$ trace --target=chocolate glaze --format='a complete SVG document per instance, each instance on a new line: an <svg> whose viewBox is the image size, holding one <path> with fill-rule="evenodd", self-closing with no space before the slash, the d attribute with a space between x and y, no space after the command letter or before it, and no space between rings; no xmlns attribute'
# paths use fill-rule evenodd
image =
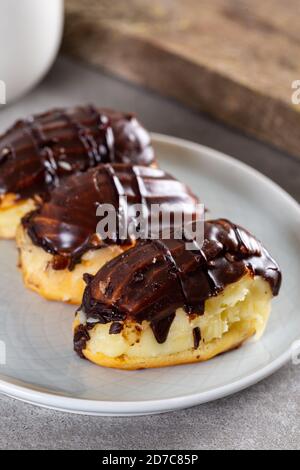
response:
<svg viewBox="0 0 300 470"><path fill-rule="evenodd" d="M199 346L201 339L201 332L199 327L195 327L193 330L194 349L197 349Z"/></svg>
<svg viewBox="0 0 300 470"><path fill-rule="evenodd" d="M244 229L224 219L205 222L205 233L204 242L201 248L194 242L195 250L186 250L186 239L154 240L138 241L135 247L130 249L108 263L94 276L88 278L81 308L87 318L87 326L91 319L102 323L111 322L116 316L120 319L132 319L138 322L149 320L158 343L163 342L167 337L176 309L183 308L188 315L203 315L205 301L223 291L226 286L237 281L248 273L261 276L269 283L274 296L278 294L281 283L281 273L279 267L259 241ZM195 349L199 346L201 331L193 333ZM75 350L81 354L81 350L75 345Z"/></svg>
<svg viewBox="0 0 300 470"><path fill-rule="evenodd" d="M110 327L109 332L109 334L118 334L122 331L123 327L122 323L118 322L113 322Z"/></svg>
<svg viewBox="0 0 300 470"><path fill-rule="evenodd" d="M52 265L54 269L72 269L86 251L93 249L98 249L106 245L95 235L97 224L101 218L96 215L96 209L99 204L111 204L117 212L126 209L123 204L127 205L129 221L135 221L133 210L135 204L144 203L149 210L152 204L161 203L164 211L182 211L194 215L197 201L196 197L189 191L187 187L160 169L148 167L134 166L126 164L105 164L79 175L74 175L65 180L64 184L53 190L48 201L44 202L40 208L24 217L22 223L33 242L54 256ZM109 237L104 243L130 244L130 240L120 240L119 227L117 225L115 230ZM128 197L126 203L124 196Z"/></svg>
<svg viewBox="0 0 300 470"><path fill-rule="evenodd" d="M169 315L161 319L151 321L151 326L152 330L157 342L161 344L165 342L167 338L170 328L175 317L175 313L174 312Z"/></svg>
<svg viewBox="0 0 300 470"><path fill-rule="evenodd" d="M155 162L153 149L151 145L150 136L133 115L95 107L91 105L67 109L57 109L22 120L17 121L5 134L0 137L0 196L9 193L13 193L19 198L26 198L38 195L45 197L52 188L57 186L62 179L75 173L84 172L100 163L118 162L145 165L150 165Z"/></svg>
<svg viewBox="0 0 300 470"><path fill-rule="evenodd" d="M81 351L85 348L86 343L89 339L89 335L88 330L86 327L87 326L79 325L76 329L74 336L74 348L82 359L84 356Z"/></svg>

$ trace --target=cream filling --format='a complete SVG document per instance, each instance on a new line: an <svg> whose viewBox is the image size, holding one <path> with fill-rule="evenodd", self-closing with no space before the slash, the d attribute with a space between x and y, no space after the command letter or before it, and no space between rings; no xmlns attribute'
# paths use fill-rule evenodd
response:
<svg viewBox="0 0 300 470"><path fill-rule="evenodd" d="M86 349L93 355L100 353L113 358L125 355L129 357L146 358L171 355L194 349L193 329L199 326L201 333L200 349L212 342L223 337L233 327L238 328L243 332L248 323L253 325L257 339L262 335L270 313L272 294L269 284L262 278L257 276L253 279L250 275L246 275L239 281L226 287L222 293L217 296L206 301L204 315L191 318L181 309L177 310L166 341L162 344L157 343L148 321L143 321L140 325L132 321L125 321L123 330L118 334L109 334L110 324L96 324L94 328L88 331L91 339L87 342ZM83 312L78 312L76 319L78 323L86 323L86 318Z"/></svg>
<svg viewBox="0 0 300 470"><path fill-rule="evenodd" d="M52 265L53 255L48 253L41 248L33 244L31 240L22 227L19 227L17 237L17 242L20 253L20 261L25 285L48 299L57 300L79 304L81 303L85 285L83 278L84 273L95 275L104 264L124 251L117 245L113 245L97 250L91 250L85 253L82 257L80 263L76 264L75 268L71 271L67 269L59 270L54 270Z"/></svg>
<svg viewBox="0 0 300 470"><path fill-rule="evenodd" d="M16 235L17 228L20 223L22 217L37 207L33 199L29 199L18 201L16 200L16 196L12 194L6 194L0 202L0 238L14 238Z"/></svg>

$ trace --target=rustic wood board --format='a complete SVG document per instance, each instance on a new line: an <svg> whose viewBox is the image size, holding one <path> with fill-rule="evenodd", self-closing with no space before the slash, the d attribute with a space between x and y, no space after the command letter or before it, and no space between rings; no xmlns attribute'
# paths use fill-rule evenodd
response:
<svg viewBox="0 0 300 470"><path fill-rule="evenodd" d="M292 82L300 78L300 0L112 0L66 0L66 22L63 51L94 65L99 65L123 77L175 98L197 110L201 110L260 139L300 157L300 105L291 104Z"/></svg>

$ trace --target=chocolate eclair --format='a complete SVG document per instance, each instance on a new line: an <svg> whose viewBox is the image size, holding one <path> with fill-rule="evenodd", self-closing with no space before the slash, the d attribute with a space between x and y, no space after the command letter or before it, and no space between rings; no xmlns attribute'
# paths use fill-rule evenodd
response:
<svg viewBox="0 0 300 470"><path fill-rule="evenodd" d="M129 248L137 237L134 232L123 231L121 223L113 224L107 234L97 230L98 223L105 220L105 214L99 215L97 209L102 208L104 204L110 204L117 223L122 213L122 219L131 224L138 229L140 222L134 209L139 207L145 211L144 218L149 219L153 205L157 204L163 214L170 214L166 224L171 224L176 214L188 216L193 220L197 217L197 199L185 185L160 169L126 164L103 164L84 173L70 177L61 185L52 191L49 200L45 201L39 208L24 217L17 233L17 242L20 253L20 263L26 286L36 291L48 299L65 301L80 304L84 290L83 273L94 274L107 262Z"/></svg>
<svg viewBox="0 0 300 470"><path fill-rule="evenodd" d="M82 304L76 315L74 327L74 349L81 356L99 365L123 369L135 369L157 367L204 361L237 347L252 336L262 334L269 316L272 297L280 293L281 275L279 267L259 241L244 229L226 220L205 221L203 246L199 246L196 240L185 235L180 238L140 240L135 246L108 263L94 276L85 276L86 286Z"/></svg>
<svg viewBox="0 0 300 470"><path fill-rule="evenodd" d="M13 238L21 218L26 213L36 207L36 200L45 199L53 188L57 187L64 178L76 173L84 172L100 163L127 163L141 165L155 165L155 158L149 134L141 125L133 115L95 107L91 105L65 109L56 109L18 121L5 134L0 137L0 238Z"/></svg>

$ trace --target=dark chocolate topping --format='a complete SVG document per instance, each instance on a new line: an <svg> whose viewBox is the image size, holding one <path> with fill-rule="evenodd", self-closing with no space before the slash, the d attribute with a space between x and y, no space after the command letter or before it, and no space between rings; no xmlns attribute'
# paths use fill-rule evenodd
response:
<svg viewBox="0 0 300 470"><path fill-rule="evenodd" d="M194 345L194 349L197 349L199 346L201 339L201 332L199 327L195 327L194 329L193 327L193 335Z"/></svg>
<svg viewBox="0 0 300 470"><path fill-rule="evenodd" d="M175 313L172 313L168 316L158 320L154 320L151 322L151 326L152 330L157 342L161 344L165 342L167 338L170 328L175 317Z"/></svg>
<svg viewBox="0 0 300 470"><path fill-rule="evenodd" d="M113 322L110 327L109 332L109 334L118 334L122 331L123 327L122 323L118 322Z"/></svg>
<svg viewBox="0 0 300 470"><path fill-rule="evenodd" d="M160 204L164 211L189 213L192 217L195 213L197 200L187 187L160 169L122 164L105 164L79 175L75 175L65 180L64 184L53 190L48 201L44 202L39 209L31 213L23 218L23 225L34 243L55 255L53 267L57 269L72 268L85 252L91 249L97 249L114 242L121 244L130 244L131 240L125 239L120 240L118 224L105 243L95 236L97 224L101 218L96 215L97 206L101 204L110 204L118 211L127 210L129 220L135 221L133 211L134 205L144 203L146 208L150 210L152 204Z"/></svg>
<svg viewBox="0 0 300 470"><path fill-rule="evenodd" d="M204 302L211 297L217 295L228 285L237 281L248 273L261 276L269 283L274 296L278 294L281 283L281 273L279 267L259 241L244 229L224 219L205 222L205 240L200 249L195 242L195 250L186 250L186 239L154 240L138 241L135 247L130 249L104 266L95 276L88 279L81 309L88 318L92 318L102 323L109 322L115 317L133 319L139 322L146 320L150 321L157 340L160 342L166 339L174 312L181 307L189 314L204 314ZM195 348L200 343L201 331L193 333Z"/></svg>
<svg viewBox="0 0 300 470"><path fill-rule="evenodd" d="M78 325L75 332L73 341L74 343L74 348L81 358L84 358L84 355L82 354L82 350L85 349L86 343L90 338L89 335L88 330L86 326L80 325Z"/></svg>
<svg viewBox="0 0 300 470"><path fill-rule="evenodd" d="M22 120L17 121L4 135L0 136L0 196L11 192L21 199L38 195L45 197L52 188L57 186L62 178L79 172L83 172L101 163L108 163L115 162L142 165L150 165L154 163L154 154L149 135L133 115L99 108L90 105L67 109L57 109Z"/></svg>

